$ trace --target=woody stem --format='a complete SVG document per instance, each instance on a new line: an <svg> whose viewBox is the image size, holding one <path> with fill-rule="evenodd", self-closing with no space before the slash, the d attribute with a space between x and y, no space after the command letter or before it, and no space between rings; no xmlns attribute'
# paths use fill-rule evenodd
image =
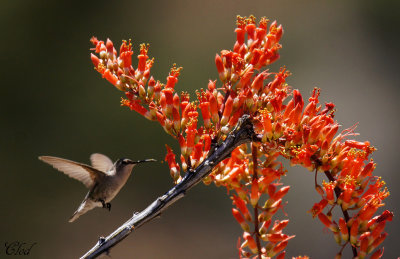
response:
<svg viewBox="0 0 400 259"><path fill-rule="evenodd" d="M350 217L347 210L342 210L344 209L340 206L341 209L346 222L347 223L350 219ZM329 180L329 181L334 182L335 180L335 179L329 171L324 171L325 174ZM337 187L335 187L334 190L337 199L340 195L342 191ZM357 257L357 251L355 247L353 246L351 246L353 254L353 258ZM350 234L350 229L348 226L348 231Z"/></svg>
<svg viewBox="0 0 400 259"><path fill-rule="evenodd" d="M261 259L261 250L260 237L258 219L258 208L257 204L254 208L254 226L255 240L257 245L258 255L258 259ZM258 173L257 166L258 168L257 151L257 146L253 143L251 144L252 150L253 170L253 180L257 180L258 178L257 171Z"/></svg>
<svg viewBox="0 0 400 259"><path fill-rule="evenodd" d="M197 168L188 170L180 183L179 183L154 201L146 208L142 212L136 213L128 220L112 233L106 237L103 237L84 255L80 258L95 258L104 253L108 253L111 248L116 245L129 235L132 231L136 229L160 215L170 206L181 198L184 197L186 192L202 181L202 179L209 175L217 164L230 156L232 151L241 144L248 143L254 141L260 141L262 138L255 134L252 122L249 115L243 115L240 119L234 130L229 134L223 142L215 146L215 147L212 153L211 149L208 156Z"/></svg>

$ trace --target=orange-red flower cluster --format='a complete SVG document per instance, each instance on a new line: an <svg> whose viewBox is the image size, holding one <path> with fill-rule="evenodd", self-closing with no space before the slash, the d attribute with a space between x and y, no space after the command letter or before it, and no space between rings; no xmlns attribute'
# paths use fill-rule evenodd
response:
<svg viewBox="0 0 400 259"><path fill-rule="evenodd" d="M164 84L149 75L154 61L147 56L149 45L141 44L137 68L132 67L132 44L124 40L118 53L109 39L105 43L95 38L91 40L95 47L91 58L96 70L118 89L125 92L126 98L120 102L150 120L158 121L165 131L179 141L180 153L179 160L168 145L166 159L175 183L181 180L181 172L196 167L207 157L212 145L223 141L242 115L249 114L253 120L255 132L261 136L260 142L251 144L252 150L246 145L242 145L233 151L230 158L226 159L214 167L212 174L204 179L205 184L214 183L218 186L224 186L229 190L234 206L231 212L244 231L243 242L238 243L240 254L245 257L257 256L284 258L287 241L293 237L282 232L289 220L273 220L273 216L284 203L282 199L289 190L289 186L281 186L280 179L286 172L276 160L280 156L289 159L292 165L300 165L317 173L323 173L330 179L321 186L316 183L316 190L323 198L309 211L333 232L336 241L342 245L349 244L355 248L360 259L373 252L372 258L382 257L383 249L376 249L388 235L384 232L386 222L392 220L393 214L387 210L374 217L379 208L384 205L383 201L389 194L382 179L372 176L376 164L368 157L376 149L367 142L359 142L348 138L355 135L353 127L338 134L339 125L334 119L335 106L329 102L322 108L319 102L320 89L314 89L306 105L299 90L289 88L286 79L290 74L284 67L277 73L261 70L278 59L279 41L283 33L282 26L274 22L269 25L265 17L257 25L253 16L248 18L238 16L235 43L232 50L222 50L214 59L221 83L209 80L207 89L198 91L196 101L190 101L189 93L176 94L175 87L182 68L173 66ZM331 211L334 207L342 209L344 217L334 221ZM199 113L202 117L203 124L199 125Z"/></svg>
<svg viewBox="0 0 400 259"><path fill-rule="evenodd" d="M233 151L231 157L224 160L215 167L213 172L204 182L209 183L213 182L218 186L225 186L227 189L236 192L230 196L236 208L231 209L233 215L244 231L243 238L244 241L240 245L241 256L249 257L253 254L261 254L266 257L272 257L282 253L288 242L294 236L290 236L282 232L289 222L289 220L277 220L273 221L273 217L278 210L283 207L283 198L289 191L289 186L280 187L279 180L285 173L280 163L276 162L276 158L280 155L277 151L272 151L268 154L258 151L257 160L253 161L253 154L249 153L246 145L241 145ZM260 243L260 249L257 245L257 238ZM257 215L254 215L254 209L257 209ZM258 168L254 172L254 167Z"/></svg>

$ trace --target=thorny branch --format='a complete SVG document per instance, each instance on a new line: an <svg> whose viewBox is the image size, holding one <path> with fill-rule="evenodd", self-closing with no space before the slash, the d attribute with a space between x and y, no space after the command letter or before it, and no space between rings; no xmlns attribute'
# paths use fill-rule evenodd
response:
<svg viewBox="0 0 400 259"><path fill-rule="evenodd" d="M158 216L171 205L184 196L187 191L199 183L205 177L211 173L214 166L231 155L232 151L241 144L248 143L252 141L260 141L261 138L255 134L250 116L248 115L243 115L234 129L221 144L217 145L214 150L210 150L210 154L197 168L188 171L180 183L179 183L163 195L159 197L145 209L139 213L135 213L132 217L112 233L106 237L100 238L96 245L92 248L84 255L80 258L95 258L104 253L108 253L110 249L125 238L135 229L143 225Z"/></svg>

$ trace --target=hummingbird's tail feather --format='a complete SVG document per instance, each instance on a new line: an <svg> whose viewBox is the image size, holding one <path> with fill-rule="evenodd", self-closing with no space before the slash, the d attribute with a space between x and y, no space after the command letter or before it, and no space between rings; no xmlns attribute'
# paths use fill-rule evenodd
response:
<svg viewBox="0 0 400 259"><path fill-rule="evenodd" d="M85 198L84 200L79 207L70 218L69 221L69 222L73 222L74 221L82 215L86 213L88 211L98 206L95 201L91 200L92 199Z"/></svg>

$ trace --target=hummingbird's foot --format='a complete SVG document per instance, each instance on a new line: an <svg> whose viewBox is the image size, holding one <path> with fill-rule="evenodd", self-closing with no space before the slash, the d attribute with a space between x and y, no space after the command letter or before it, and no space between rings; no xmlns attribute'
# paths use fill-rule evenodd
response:
<svg viewBox="0 0 400 259"><path fill-rule="evenodd" d="M110 212L111 208L111 203L106 203L105 200L101 199L98 199L98 201L102 203L102 207L108 209Z"/></svg>
<svg viewBox="0 0 400 259"><path fill-rule="evenodd" d="M108 207L107 206L104 200L102 199L98 199L98 201L102 203L102 207L104 208Z"/></svg>

